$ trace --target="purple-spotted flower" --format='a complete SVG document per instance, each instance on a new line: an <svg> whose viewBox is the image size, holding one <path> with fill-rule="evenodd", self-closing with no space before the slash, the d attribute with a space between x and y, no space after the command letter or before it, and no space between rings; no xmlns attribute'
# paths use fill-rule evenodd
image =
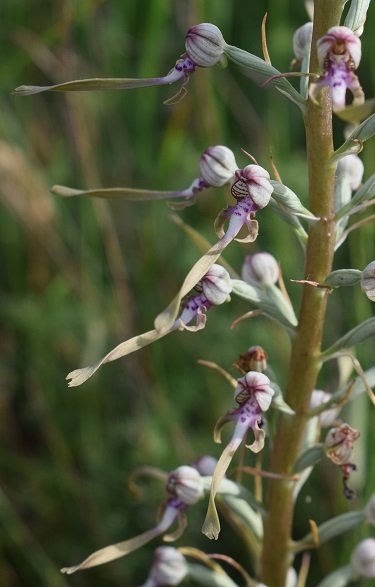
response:
<svg viewBox="0 0 375 587"><path fill-rule="evenodd" d="M354 72L358 67L361 57L361 41L348 27L342 26L336 26L329 29L326 35L325 35L317 41L317 48L319 65L324 71L323 75L319 78L317 82L311 84L309 92L310 98L315 101L318 93L323 87L330 87L332 94L333 111L339 111L346 107L346 92L348 88L353 93L353 105L358 105L364 103L364 95L358 79Z"/></svg>
<svg viewBox="0 0 375 587"><path fill-rule="evenodd" d="M235 205L227 207L221 211L215 222L215 230L220 240L208 250L206 254L201 257L189 272L184 281L178 293L169 305L155 320L155 328L162 334L169 331L176 319L182 299L202 277L216 261L228 245L234 240L246 243L253 242L258 236L258 224L254 217L259 209L263 208L269 203L273 188L270 182L270 177L267 171L258 165L248 165L244 169L236 171L234 180L231 187L231 194L238 201ZM246 226L248 233L246 237L238 240L237 236L243 226ZM227 231L223 227L228 220Z"/></svg>
<svg viewBox="0 0 375 587"><path fill-rule="evenodd" d="M358 430L352 428L349 424L344 423L339 426L334 427L330 429L326 437L324 446L325 448L326 455L332 462L340 467L343 473L344 496L352 500L356 495L355 491L350 488L347 483L349 479L351 472L357 469L356 465L350 462L354 451L353 443L359 438L360 434Z"/></svg>
<svg viewBox="0 0 375 587"><path fill-rule="evenodd" d="M177 519L178 525L177 529L173 534L163 537L167 541L174 541L181 535L186 525L186 517L184 513L188 506L197 503L203 495L203 481L197 470L192 467L186 466L181 466L169 474L166 485L166 490L168 497L163 505L162 510L161 518L158 524L152 529L134 538L114 544L96 551L82 562L74 566L61 569L61 573L71 574L77 571L100 565L117 559L134 551L150 541L155 537L165 533Z"/></svg>
<svg viewBox="0 0 375 587"><path fill-rule="evenodd" d="M152 566L148 578L142 587L153 587L174 586L179 584L188 575L188 566L185 558L182 553L173 547L161 546L154 551L154 556Z"/></svg>
<svg viewBox="0 0 375 587"><path fill-rule="evenodd" d="M254 441L251 445L246 445L250 450L257 453L264 447L265 432L261 427L263 413L269 409L274 392L267 376L258 372L250 371L244 377L237 380L237 386L234 392L234 397L239 406L219 419L215 427L214 438L216 442L221 442L221 430L224 424L231 421L235 422L235 428L231 439L221 455L213 474L207 515L202 530L208 537L217 539L220 529L220 524L215 504L215 497L224 476L236 451L244 439L249 429L253 429Z"/></svg>
<svg viewBox="0 0 375 587"><path fill-rule="evenodd" d="M215 224L215 228L218 236L231 240L237 236L241 228L246 225L249 231L249 236L240 240L243 242L252 242L253 238L253 232L252 219L258 210L264 208L269 203L273 188L270 182L270 177L268 172L259 165L251 164L242 169L235 172L235 177L231 187L231 194L237 200L237 204L233 206L227 206L219 215ZM228 229L224 234L223 225L229 219Z"/></svg>
<svg viewBox="0 0 375 587"><path fill-rule="evenodd" d="M101 359L92 365L75 370L67 375L67 380L70 380L69 385L71 387L79 386L92 376L103 364L110 362L127 355L154 342L167 334L176 330L182 330L197 331L205 327L206 319L206 312L213 306L219 305L223 303L227 300L232 289L232 284L228 271L217 263L210 267L206 273L194 287L195 293L190 295L182 304L182 308L179 316L170 327L168 331L161 333L156 330L152 330L132 338L121 343ZM194 325L188 326L195 320L197 321Z"/></svg>
<svg viewBox="0 0 375 587"><path fill-rule="evenodd" d="M81 190L58 185L54 186L51 190L53 194L63 197L90 196L88 197L111 198L120 199L128 201L173 200L168 204L175 209L181 209L194 204L199 193L208 188L215 187L221 187L228 183L232 182L238 167L233 153L228 147L221 145L216 145L206 149L200 159L200 176L194 179L188 188L181 190L168 191L156 190L135 189L123 187L104 188Z"/></svg>
<svg viewBox="0 0 375 587"><path fill-rule="evenodd" d="M159 77L138 79L130 78L99 78L76 80L49 86L38 86L22 85L14 90L15 95L25 96L40 93L46 91L76 91L132 89L152 86L169 85L182 79L182 87L176 95L164 102L166 104L173 104L179 102L187 93L186 87L190 76L195 71L196 67L208 67L216 64L222 57L226 44L220 31L215 25L204 23L191 28L186 35L186 53L179 58L173 68L167 75Z"/></svg>

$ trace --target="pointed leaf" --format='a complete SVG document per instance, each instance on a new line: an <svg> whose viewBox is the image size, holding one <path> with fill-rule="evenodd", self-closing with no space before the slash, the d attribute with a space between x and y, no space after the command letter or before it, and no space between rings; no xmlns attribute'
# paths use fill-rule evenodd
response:
<svg viewBox="0 0 375 587"><path fill-rule="evenodd" d="M347 286L351 286L355 285L360 282L362 275L362 271L354 269L341 269L332 272L328 275L324 281L324 284L334 288L337 287Z"/></svg>
<svg viewBox="0 0 375 587"><path fill-rule="evenodd" d="M362 378L358 376L354 379L354 384L351 389L349 399L349 402L366 391L366 387ZM334 393L327 404L327 407L338 403L345 398L347 394L348 388L351 384L351 381L343 388ZM365 379L370 387L373 388L375 387L375 367L372 367L364 372Z"/></svg>
<svg viewBox="0 0 375 587"><path fill-rule="evenodd" d="M341 158L346 156L346 155L359 153L362 149L362 143L372 137L375 133L375 114L373 114L358 126L340 148L335 151L331 159L331 163L337 161Z"/></svg>
<svg viewBox="0 0 375 587"><path fill-rule="evenodd" d="M224 51L224 52L229 59L238 65L244 67L249 70L258 77L265 81L275 76L279 76L281 73L271 65L260 58L234 46L226 45ZM280 77L269 82L280 90L284 94L294 102L304 111L306 108L306 101L301 95L289 82L285 77Z"/></svg>
<svg viewBox="0 0 375 587"><path fill-rule="evenodd" d="M318 526L317 530L320 544L328 541L355 527L366 520L366 516L364 510L353 511L342 514L331 519ZM313 536L310 532L300 541L296 544L304 545L313 544Z"/></svg>
<svg viewBox="0 0 375 587"><path fill-rule="evenodd" d="M281 292L276 287L263 290L247 283L241 280L232 280L232 293L244 299L263 311L267 316L279 323L293 333L294 333L294 327L297 323L296 317L294 315L292 308L287 308L287 303L284 299Z"/></svg>
<svg viewBox="0 0 375 587"><path fill-rule="evenodd" d="M318 444L309 448L299 456L294 466L294 472L298 473L301 472L309 467L311 467L318 463L325 455L324 444Z"/></svg>
<svg viewBox="0 0 375 587"><path fill-rule="evenodd" d="M354 33L358 34L358 33L364 24L366 17L369 5L371 0L351 0L351 4L344 22L344 26L350 28Z"/></svg>
<svg viewBox="0 0 375 587"><path fill-rule="evenodd" d="M188 575L192 579L194 584L198 584L204 587L239 587L227 574L220 574L205 567L203 565L188 563Z"/></svg>
<svg viewBox="0 0 375 587"><path fill-rule="evenodd" d="M337 569L324 578L316 587L346 587L351 581L353 575L353 571L350 565L346 565Z"/></svg>
<svg viewBox="0 0 375 587"><path fill-rule="evenodd" d="M306 218L306 219L315 221L318 220L308 209L304 207L296 194L285 185L277 181L271 180L270 184L271 183L274 189L272 196L277 203L282 206L288 211L296 215L300 215Z"/></svg>
<svg viewBox="0 0 375 587"><path fill-rule="evenodd" d="M321 354L321 358L326 358L340 350L344 348L350 348L362 342L371 336L375 335L375 316L363 322L351 330L330 347Z"/></svg>
<svg viewBox="0 0 375 587"><path fill-rule="evenodd" d="M268 206L273 211L283 220L292 227L294 232L299 240L302 246L305 247L308 237L306 232L297 217L285 211L283 207L271 196Z"/></svg>
<svg viewBox="0 0 375 587"><path fill-rule="evenodd" d="M352 199L342 208L337 212L336 216L336 220L342 218L347 215L350 215L357 212L357 208L361 203L375 198L375 172L357 191L354 195Z"/></svg>

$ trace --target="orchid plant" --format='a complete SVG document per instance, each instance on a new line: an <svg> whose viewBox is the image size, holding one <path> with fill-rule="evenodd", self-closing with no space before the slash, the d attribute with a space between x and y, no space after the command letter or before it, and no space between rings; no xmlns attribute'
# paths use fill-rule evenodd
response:
<svg viewBox="0 0 375 587"><path fill-rule="evenodd" d="M215 558L231 563L248 586L299 587L309 584L307 554L297 574L294 564L296 554L309 551L364 522L375 526L374 498L364 507L342 514L318 526L312 522L304 539L293 541L292 524L298 494L318 461L328 459L342 470L344 495L352 500L356 493L348 484L349 477L356 469L354 444L361 432L340 419L341 406L366 392L371 410L374 405L375 369L364 370L353 352L356 346L375 334L375 317L357 325L322 351L322 340L328 296L340 287L361 287L371 302L375 300L375 260L363 268L333 269L334 256L350 232L360 228L364 221L350 222L354 216L375 202L375 173L362 183L364 167L358 155L375 132L375 117L372 100L366 101L356 71L360 68L362 35L370 0L351 0L348 10L343 0L314 0L310 21L297 30L292 41L295 57L292 64L301 71L282 73L273 67L268 54L264 20L262 31L264 59L226 43L218 27L208 22L191 27L185 37L185 52L166 76L143 79L84 79L47 86L19 86L14 94L25 96L46 91L124 90L183 82L179 92L165 103L171 105L185 97L187 84L196 69L224 65L228 60L250 72L259 82L273 86L296 106L305 125L309 191L309 202L303 203L291 188L283 184L274 164L269 172L247 153L251 163L239 169L233 151L224 145L208 146L197 163L199 174L186 189L171 191L142 190L123 187L78 189L55 185L51 192L60 197L118 198L130 201L167 200L174 209L182 210L213 187L227 189L234 201L218 212L213 226L217 236L215 244L199 239L203 254L190 270L170 303L155 319L154 328L121 343L94 364L74 370L67 377L70 386L81 386L107 362L117 360L180 329L197 332L205 327L208 310L226 311L231 294L249 302L249 311L235 321L259 319L275 321L291 338L291 353L286 387L282 390L268 361L267 352L254 342L245 354L241 354L235 366L240 376L236 378L215 363L204 363L218 372L233 389L237 407L226 414L219 414L213 440L220 444L223 424L234 423L234 433L217 461L207 456L167 474L150 467L141 468L139 474L150 474L164 481L167 494L158 525L139 536L101 549L74 566L61 569L67 574L112 561L161 536L170 543L180 537L186 524L186 510L208 497L208 512L201 531L210 539L217 539L220 532L219 514L240 519L251 555L248 570L224 555L208 555L191 547L158 547L145 586L176 585L189 576L202 585L237 585ZM256 240L260 247L259 224L265 207L285 221L285 228L293 231L305 254L304 275L297 281L303 289L301 306L294 309L287 292L279 263L269 252L252 253L251 244ZM361 577L375 578L375 538L369 538L357 545L347 565L322 578L319 587L342 587ZM267 467L254 469L241 464L242 473L251 473L265 479L268 488L263 502L246 488L244 482L233 482L225 476L241 443L251 452L261 454L267 442L270 455ZM316 389L318 376L326 361L337 361L343 356L348 356L357 375L333 393ZM250 247L239 274L221 257L236 239ZM332 114L352 124L341 146L333 150ZM288 77L300 77L300 92L291 84ZM178 530L164 534L177 520ZM188 563L188 557L198 559L199 564ZM255 439L247 444L248 431Z"/></svg>

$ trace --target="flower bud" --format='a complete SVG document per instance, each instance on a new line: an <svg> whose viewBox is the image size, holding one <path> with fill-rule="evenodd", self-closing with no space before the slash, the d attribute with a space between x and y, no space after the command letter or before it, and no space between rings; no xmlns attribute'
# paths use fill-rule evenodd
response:
<svg viewBox="0 0 375 587"><path fill-rule="evenodd" d="M211 23L203 23L198 25L194 26L189 29L185 38L185 44L186 50L190 58L197 66L204 67L209 67L215 65L222 57L226 44L219 28Z"/></svg>
<svg viewBox="0 0 375 587"><path fill-rule="evenodd" d="M209 147L203 154L200 161L200 173L201 177L209 186L220 187L233 180L235 172L238 168L233 152L225 146L219 145L217 146Z"/></svg>
<svg viewBox="0 0 375 587"><path fill-rule="evenodd" d="M330 408L319 414L319 422L322 427L328 427L334 424L340 410L340 408ZM332 394L324 391L318 390L314 390L311 397L310 402L310 408L313 409L326 403L332 398Z"/></svg>
<svg viewBox="0 0 375 587"><path fill-rule="evenodd" d="M298 579L297 573L294 567L289 567L288 571L287 572L285 587L297 587Z"/></svg>
<svg viewBox="0 0 375 587"><path fill-rule="evenodd" d="M331 428L328 433L325 442L325 449L327 457L336 465L345 465L350 461L353 451L353 442L359 438L360 433L347 424L345 423L337 427Z"/></svg>
<svg viewBox="0 0 375 587"><path fill-rule="evenodd" d="M217 464L217 459L209 455L204 455L196 460L192 465L199 473L202 476L212 476Z"/></svg>
<svg viewBox="0 0 375 587"><path fill-rule="evenodd" d="M368 523L374 526L375 526L375 493L374 493L366 505L365 510L366 519Z"/></svg>
<svg viewBox="0 0 375 587"><path fill-rule="evenodd" d="M153 581L156 586L172 586L177 585L185 578L188 573L188 567L184 556L176 549L172 547L161 546L155 550L153 564L149 576Z"/></svg>
<svg viewBox="0 0 375 587"><path fill-rule="evenodd" d="M366 266L362 273L361 283L361 287L371 301L375 301L375 260Z"/></svg>
<svg viewBox="0 0 375 587"><path fill-rule="evenodd" d="M355 549L352 554L351 559L351 565L357 574L363 577L370 578L375 578L375 538L369 538L360 542Z"/></svg>
<svg viewBox="0 0 375 587"><path fill-rule="evenodd" d="M228 271L222 266L214 263L199 283L201 287L204 295L211 304L215 305L219 305L225 302L232 290L232 283Z"/></svg>
<svg viewBox="0 0 375 587"><path fill-rule="evenodd" d="M349 183L350 187L352 191L356 190L360 187L362 180L364 172L364 166L360 158L356 154L352 154L347 156L340 159L337 166L337 179L346 179Z"/></svg>
<svg viewBox="0 0 375 587"><path fill-rule="evenodd" d="M268 377L262 373L251 371L249 371L244 377L237 380L237 386L234 392L234 399L240 404L244 403L252 396L254 396L261 410L265 411L269 409L274 392L270 384L271 383Z"/></svg>
<svg viewBox="0 0 375 587"><path fill-rule="evenodd" d="M296 30L293 37L293 48L295 56L298 61L302 61L302 60L310 49L311 45L313 24L312 22L308 22Z"/></svg>
<svg viewBox="0 0 375 587"><path fill-rule="evenodd" d="M166 488L171 495L175 496L187 505L195 504L203 495L204 488L202 479L199 473L195 468L188 466L181 466L170 473L167 483Z"/></svg>
<svg viewBox="0 0 375 587"><path fill-rule="evenodd" d="M272 193L274 189L270 182L270 178L269 174L265 169L258 165L251 164L241 170L237 170L235 174L235 179L232 185L231 190L232 196L238 199L249 196L256 205L258 209L265 207L269 202Z"/></svg>
<svg viewBox="0 0 375 587"><path fill-rule="evenodd" d="M267 367L267 360L268 356L262 347L258 346L253 346L248 349L246 353L241 355L237 361L237 365L246 372L251 371L264 372Z"/></svg>
<svg viewBox="0 0 375 587"><path fill-rule="evenodd" d="M264 252L253 254L246 257L242 267L242 280L263 289L274 285L278 280L280 272L278 264L275 258L271 254Z"/></svg>

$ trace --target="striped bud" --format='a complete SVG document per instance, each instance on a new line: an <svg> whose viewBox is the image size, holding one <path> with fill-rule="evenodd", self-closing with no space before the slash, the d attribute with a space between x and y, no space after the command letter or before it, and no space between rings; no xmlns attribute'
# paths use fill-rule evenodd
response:
<svg viewBox="0 0 375 587"><path fill-rule="evenodd" d="M219 28L211 23L204 23L194 26L189 29L185 38L185 45L188 55L195 65L202 67L209 67L215 65L222 57L226 44Z"/></svg>

